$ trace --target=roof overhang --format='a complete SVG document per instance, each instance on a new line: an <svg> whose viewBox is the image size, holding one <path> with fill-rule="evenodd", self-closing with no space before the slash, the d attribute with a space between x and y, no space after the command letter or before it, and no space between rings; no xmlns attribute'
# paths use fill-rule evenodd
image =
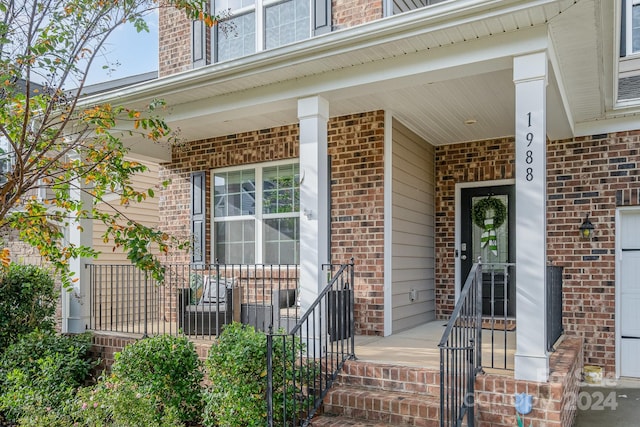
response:
<svg viewBox="0 0 640 427"><path fill-rule="evenodd" d="M546 50L551 61L547 99L547 126L549 139L573 137L580 123L604 116L601 33L605 31L599 0L546 0L528 1L506 0L453 0L235 60L207 66L148 82L85 98L82 103L110 102L139 107L156 98L163 98L169 107L166 113L168 124L181 130L181 137L188 141L296 123L298 99L318 95L329 100L331 117L384 108L431 144L439 145L513 135L515 95L512 73L513 57ZM168 152L132 140L134 151L157 152L157 160L169 160Z"/></svg>

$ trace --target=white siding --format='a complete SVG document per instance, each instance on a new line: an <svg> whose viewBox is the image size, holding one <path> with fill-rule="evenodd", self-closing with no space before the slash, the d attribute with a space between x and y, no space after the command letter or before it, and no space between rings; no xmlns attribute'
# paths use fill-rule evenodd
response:
<svg viewBox="0 0 640 427"><path fill-rule="evenodd" d="M393 125L392 172L392 331L397 332L423 323L435 319L435 290L434 273L435 269L434 232L435 219L434 214L435 176L434 148L395 120ZM415 290L417 298L411 302L410 293Z"/></svg>

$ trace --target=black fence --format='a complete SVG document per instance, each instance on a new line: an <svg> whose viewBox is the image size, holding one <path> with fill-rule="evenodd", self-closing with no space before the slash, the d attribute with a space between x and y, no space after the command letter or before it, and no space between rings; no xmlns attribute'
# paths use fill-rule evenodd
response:
<svg viewBox="0 0 640 427"><path fill-rule="evenodd" d="M151 275L131 265L95 265L87 265L90 270L90 329L97 331L120 332L146 335L155 334L184 334L196 338L211 339L220 333L225 324L235 321L251 325L264 332L269 328L290 330L299 319L299 306L297 302L299 290L299 265L235 265L222 264L200 265L178 264L165 265L165 274L163 283L158 283L152 279Z"/></svg>
<svg viewBox="0 0 640 427"><path fill-rule="evenodd" d="M546 336L547 351L554 351L554 344L559 339L563 332L563 289L563 267L559 266L547 266L547 286L546 290L547 306L547 316L546 323L547 327Z"/></svg>
<svg viewBox="0 0 640 427"><path fill-rule="evenodd" d="M446 329L439 344L440 354L440 413L441 427L466 425L473 427L475 420L474 412L475 402L474 396L475 378L482 365L482 264L476 263L472 268L466 280Z"/></svg>
<svg viewBox="0 0 640 427"><path fill-rule="evenodd" d="M305 311L299 320L288 333L275 333L267 335L267 367L268 389L267 395L268 413L268 426L308 426L324 398L346 361L355 357L354 287L354 265L352 260L350 264L322 266L328 274L328 284L319 294L317 298ZM295 358L277 357L282 353L282 349L295 349Z"/></svg>

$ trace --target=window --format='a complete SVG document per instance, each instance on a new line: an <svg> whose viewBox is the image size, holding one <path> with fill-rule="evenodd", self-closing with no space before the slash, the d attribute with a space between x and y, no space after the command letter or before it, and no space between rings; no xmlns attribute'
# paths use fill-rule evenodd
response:
<svg viewBox="0 0 640 427"><path fill-rule="evenodd" d="M230 25L225 28L215 27L213 44L216 62L223 61L248 55L257 51L274 48L311 37L311 0L214 0L212 7L216 15L225 12L231 12Z"/></svg>
<svg viewBox="0 0 640 427"><path fill-rule="evenodd" d="M255 168L233 168L214 172L213 222L214 234L214 258L223 263L253 264L257 263L274 264L299 264L299 167L297 163L284 162L266 164Z"/></svg>
<svg viewBox="0 0 640 427"><path fill-rule="evenodd" d="M15 159L15 155L9 143L4 137L0 136L0 185L4 185L7 181L7 174L11 173Z"/></svg>
<svg viewBox="0 0 640 427"><path fill-rule="evenodd" d="M623 0L623 16L621 44L623 48L621 50L621 56L636 54L640 52L640 0Z"/></svg>

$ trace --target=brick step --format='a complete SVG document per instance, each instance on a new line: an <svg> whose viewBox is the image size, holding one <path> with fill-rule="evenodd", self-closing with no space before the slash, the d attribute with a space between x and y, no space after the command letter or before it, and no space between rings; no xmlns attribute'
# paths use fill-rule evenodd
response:
<svg viewBox="0 0 640 427"><path fill-rule="evenodd" d="M313 427L398 427L398 425L378 422L371 422L333 415L325 415L319 416L313 419L311 425Z"/></svg>
<svg viewBox="0 0 640 427"><path fill-rule="evenodd" d="M346 361L337 379L338 384L358 387L401 392L425 394L435 396L439 396L440 390L440 374L438 369L395 365L363 361Z"/></svg>
<svg viewBox="0 0 640 427"><path fill-rule="evenodd" d="M364 424L350 424L354 425L370 425L366 423L381 423L396 426L411 426L434 427L439 426L439 396L410 392L401 392L369 387L361 387L339 384L330 389L323 402L323 414L321 418L333 416L345 417ZM321 425L314 422L314 426Z"/></svg>

